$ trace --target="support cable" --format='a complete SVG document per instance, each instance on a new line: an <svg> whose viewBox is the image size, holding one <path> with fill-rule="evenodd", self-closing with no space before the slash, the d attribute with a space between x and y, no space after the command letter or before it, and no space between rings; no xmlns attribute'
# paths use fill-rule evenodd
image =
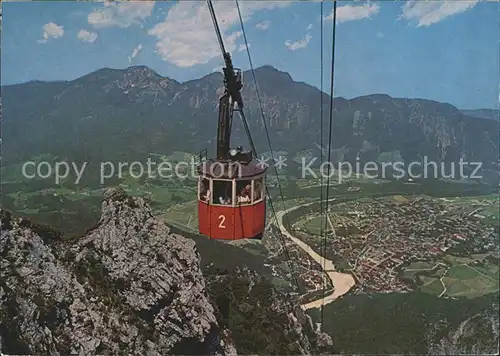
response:
<svg viewBox="0 0 500 356"><path fill-rule="evenodd" d="M210 1L211 0L207 1L209 9L216 33L223 57L224 59L226 56L226 51L224 46L223 41L215 13L212 2Z"/></svg>
<svg viewBox="0 0 500 356"><path fill-rule="evenodd" d="M236 1L243 34L247 45L247 51L249 58L254 81L256 86L257 94L259 98L259 104L271 152L272 158L274 161L271 144L261 102L253 66L251 60L250 52L248 50L248 44L245 33L241 14L238 2ZM227 56L218 24L212 2L207 0L208 5L216 33L223 57L226 61ZM238 112L240 113L245 129L253 153L257 158L257 153L246 118L243 112L243 108L239 104ZM291 270L292 277L300 294L300 286L293 268L286 244L282 236L280 235L281 240L284 248L287 261ZM273 205L272 198L266 185L266 194L269 200L270 205L277 224L278 225L277 215ZM281 187L278 180L278 184L280 187L280 193L284 206L284 201ZM277 177L278 179L277 170L276 172Z"/></svg>
<svg viewBox="0 0 500 356"><path fill-rule="evenodd" d="M280 232L279 237L284 249L286 260L287 258L287 263L291 271L292 278L300 294L300 285L296 276L294 269L286 243L283 237ZM243 121L246 133L249 140L252 151L257 156L257 152L251 136L249 128L248 123L244 115L243 110L239 111L239 112ZM277 226L279 226L279 222L277 216L272 199L271 195L270 195L268 187L266 185L266 195L269 200L269 205L273 214L275 221Z"/></svg>
<svg viewBox="0 0 500 356"><path fill-rule="evenodd" d="M328 150L328 162L332 161L331 160L331 147L333 122L334 102L334 78L335 56L336 25L337 7L337 2L338 1L334 0L333 15L332 42L331 76L330 95L330 106L329 127ZM328 164L327 173L326 202L325 200L325 213L326 217L325 222L325 231L327 226L326 225L328 220L329 208L330 168L331 164ZM326 232L323 242L323 246L325 254L323 258L323 270L325 269L326 261L326 236ZM324 313L324 295L321 310L321 327L323 331Z"/></svg>
<svg viewBox="0 0 500 356"><path fill-rule="evenodd" d="M323 94L323 82L324 80L323 76L324 62L323 64L324 56L323 50L324 44L323 36L324 16L324 4L321 0L320 7L320 16L321 20L320 31L320 44L321 42L320 51L320 164L324 163L323 162ZM323 221L327 219L323 209L323 188L323 176L321 173L320 176L320 239L326 238L325 234L324 229ZM322 296L323 300L326 291L326 287L327 281L328 276L323 267L322 282ZM322 245L321 252L322 256L326 257L326 251ZM323 303L321 309L321 315L323 315Z"/></svg>
<svg viewBox="0 0 500 356"><path fill-rule="evenodd" d="M271 155L271 158L274 162L275 160L267 124L265 117L260 93L251 56L248 44L248 41L238 0L235 0L245 45L251 71L256 91L261 117L264 127ZM240 112L242 116L243 121L254 155L258 158L257 152L253 143L247 121L243 114L242 109ZM266 194L268 197L270 206L276 222L276 225L279 226L279 224L273 202L267 186L266 187ZM280 195L284 211L286 211L286 207L280 182L276 167L274 169L278 185ZM287 260L291 261L286 243L280 233L279 235L284 249ZM293 263L289 263L291 273L300 293L300 287L293 268ZM287 218L286 214L282 217Z"/></svg>
<svg viewBox="0 0 500 356"><path fill-rule="evenodd" d="M248 45L246 34L244 27L238 0L235 0L237 8L243 36L245 43L252 75L254 82L258 101L260 110L261 117L264 127L271 154L271 159L275 162L274 153L272 147L269 133L267 125L265 118L260 92L257 82L255 72ZM275 166L275 173L283 206L283 210L286 210L285 202L284 199L281 185L279 181L279 175Z"/></svg>

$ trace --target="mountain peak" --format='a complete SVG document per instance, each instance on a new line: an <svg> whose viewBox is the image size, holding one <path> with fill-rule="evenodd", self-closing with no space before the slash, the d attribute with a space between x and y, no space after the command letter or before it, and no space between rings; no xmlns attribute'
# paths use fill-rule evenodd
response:
<svg viewBox="0 0 500 356"><path fill-rule="evenodd" d="M271 65L263 65L263 66L256 68L255 71L257 73L276 74L285 74L290 77L290 74L287 72L282 71L278 69Z"/></svg>
<svg viewBox="0 0 500 356"><path fill-rule="evenodd" d="M143 77L152 78L162 78L162 76L152 69L144 65L135 65L137 66L132 66L125 69L125 73L128 74L139 75Z"/></svg>
<svg viewBox="0 0 500 356"><path fill-rule="evenodd" d="M144 65L135 65L123 69L103 68L88 74L75 80L80 85L90 84L92 83L104 86L109 85L112 83L123 89L138 86L142 88L151 87L159 85L163 87L167 86L170 84L178 84L178 82L167 77L162 76L152 69Z"/></svg>
<svg viewBox="0 0 500 356"><path fill-rule="evenodd" d="M49 354L73 354L82 349L87 354L115 354L127 344L133 354L149 353L158 355L167 353L180 354L214 354L218 348L225 354L235 354L236 350L224 330L218 325L213 306L208 296L194 241L171 232L169 227L152 215L150 206L141 198L127 196L121 188L105 192L100 222L72 245L64 244L62 235L55 230L16 217L0 208L1 243L2 264L8 267L2 270L2 278L10 288L0 287L3 301L12 306L6 315L4 303L0 320L7 330L19 330L3 350L7 353L37 354L44 350ZM49 243L58 243L58 253L53 252ZM17 320L28 321L29 327L20 327ZM21 344L25 351L17 352ZM32 319L32 313L41 317ZM27 344L23 340L36 340ZM43 267L38 261L44 260Z"/></svg>
<svg viewBox="0 0 500 356"><path fill-rule="evenodd" d="M264 65L255 69L257 70L255 71L262 70L279 71L278 69L271 65Z"/></svg>
<svg viewBox="0 0 500 356"><path fill-rule="evenodd" d="M265 81L272 81L278 83L278 84L291 83L293 82L291 75L287 72L282 71L270 65L265 65L255 69L255 73L258 78L258 82Z"/></svg>
<svg viewBox="0 0 500 356"><path fill-rule="evenodd" d="M360 97L370 99L376 102L381 102L385 101L392 100L392 97L387 94L376 93L378 94L373 94L362 96Z"/></svg>

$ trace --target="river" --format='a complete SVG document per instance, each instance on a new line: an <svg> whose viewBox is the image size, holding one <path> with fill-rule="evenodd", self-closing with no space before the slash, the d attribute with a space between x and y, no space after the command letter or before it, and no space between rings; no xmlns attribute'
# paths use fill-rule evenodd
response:
<svg viewBox="0 0 500 356"><path fill-rule="evenodd" d="M301 240L291 234L283 224L283 217L288 213L294 210L310 205L317 204L317 201L315 201L295 206L283 211L279 211L276 215L280 231L284 235L301 248L315 261L320 264L321 267L330 279L334 288L333 292L316 300L303 304L302 307L304 310L321 307L334 301L341 296L349 292L349 291L355 284L355 280L351 274L337 272L335 266L331 260L329 260L315 252L311 247ZM337 199L332 199L328 201L333 201Z"/></svg>

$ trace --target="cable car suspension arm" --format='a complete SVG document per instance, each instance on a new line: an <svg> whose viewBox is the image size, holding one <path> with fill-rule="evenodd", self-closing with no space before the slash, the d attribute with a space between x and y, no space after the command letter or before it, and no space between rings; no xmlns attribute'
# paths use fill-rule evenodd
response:
<svg viewBox="0 0 500 356"><path fill-rule="evenodd" d="M207 0L207 2L225 64L224 73L224 78L225 94L220 98L219 113L218 138L217 159L227 159L229 151L231 122L235 110L240 113L249 142L254 157L258 157L256 149L250 131L249 126L243 111L243 103L240 91L242 87L241 76L241 71L234 69L231 58L230 53L226 52L212 2L211 0ZM259 101L262 117L270 147L272 152L271 144L262 108L262 104L259 95ZM266 185L266 194L269 200L271 208L277 222L277 216L273 206L271 196ZM297 287L300 292L300 287L296 275L293 270L293 265L289 265L292 271L292 276ZM246 44L247 43L242 20L241 14L237 0L236 3ZM247 50L249 57L254 81L257 88L256 79L247 44ZM289 264L291 260L285 243L282 239L282 242ZM284 204L283 194L280 187L281 198ZM238 109L233 109L236 102ZM279 179L276 171L278 182L279 185Z"/></svg>
<svg viewBox="0 0 500 356"><path fill-rule="evenodd" d="M234 68L232 62L230 54L225 49L221 33L215 13L213 5L211 0L207 0L208 6L224 61L225 65L223 69L224 75L224 87L225 91L219 102L219 115L218 122L217 145L217 159L222 160L227 160L229 156L232 118L233 116L234 104L236 103L241 111L243 107L243 103L240 91L242 87L241 71Z"/></svg>

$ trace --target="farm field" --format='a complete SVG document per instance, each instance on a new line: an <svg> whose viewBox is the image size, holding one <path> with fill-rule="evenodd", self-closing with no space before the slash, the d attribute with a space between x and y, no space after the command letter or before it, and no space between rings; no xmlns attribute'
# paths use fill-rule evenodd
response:
<svg viewBox="0 0 500 356"><path fill-rule="evenodd" d="M466 212L471 213L476 213L478 217L482 218L484 222L491 223L495 225L498 224L500 217L500 211L499 206L500 202L500 198L499 194L489 194L491 195L475 196L468 196L449 198L442 198L442 200L446 201L461 208Z"/></svg>
<svg viewBox="0 0 500 356"><path fill-rule="evenodd" d="M325 228L325 224L326 220L324 215L322 219L322 217L320 216L315 216L313 218L301 221L299 224L299 226L301 225L303 230L304 230L308 233L314 235L320 235L321 233Z"/></svg>
<svg viewBox="0 0 500 356"><path fill-rule="evenodd" d="M442 260L448 263L447 270L439 269L433 272L432 276L422 275L417 276L422 283L420 287L422 291L433 294L437 294L441 296L474 298L491 293L499 292L499 266L488 261L482 261L479 259L485 255L475 255L470 258L458 257L448 255Z"/></svg>
<svg viewBox="0 0 500 356"><path fill-rule="evenodd" d="M192 201L187 203L175 205L171 207L164 213L158 216L166 222L179 228L185 230L189 232L196 233L198 230L198 210L197 212L198 205L198 201Z"/></svg>

